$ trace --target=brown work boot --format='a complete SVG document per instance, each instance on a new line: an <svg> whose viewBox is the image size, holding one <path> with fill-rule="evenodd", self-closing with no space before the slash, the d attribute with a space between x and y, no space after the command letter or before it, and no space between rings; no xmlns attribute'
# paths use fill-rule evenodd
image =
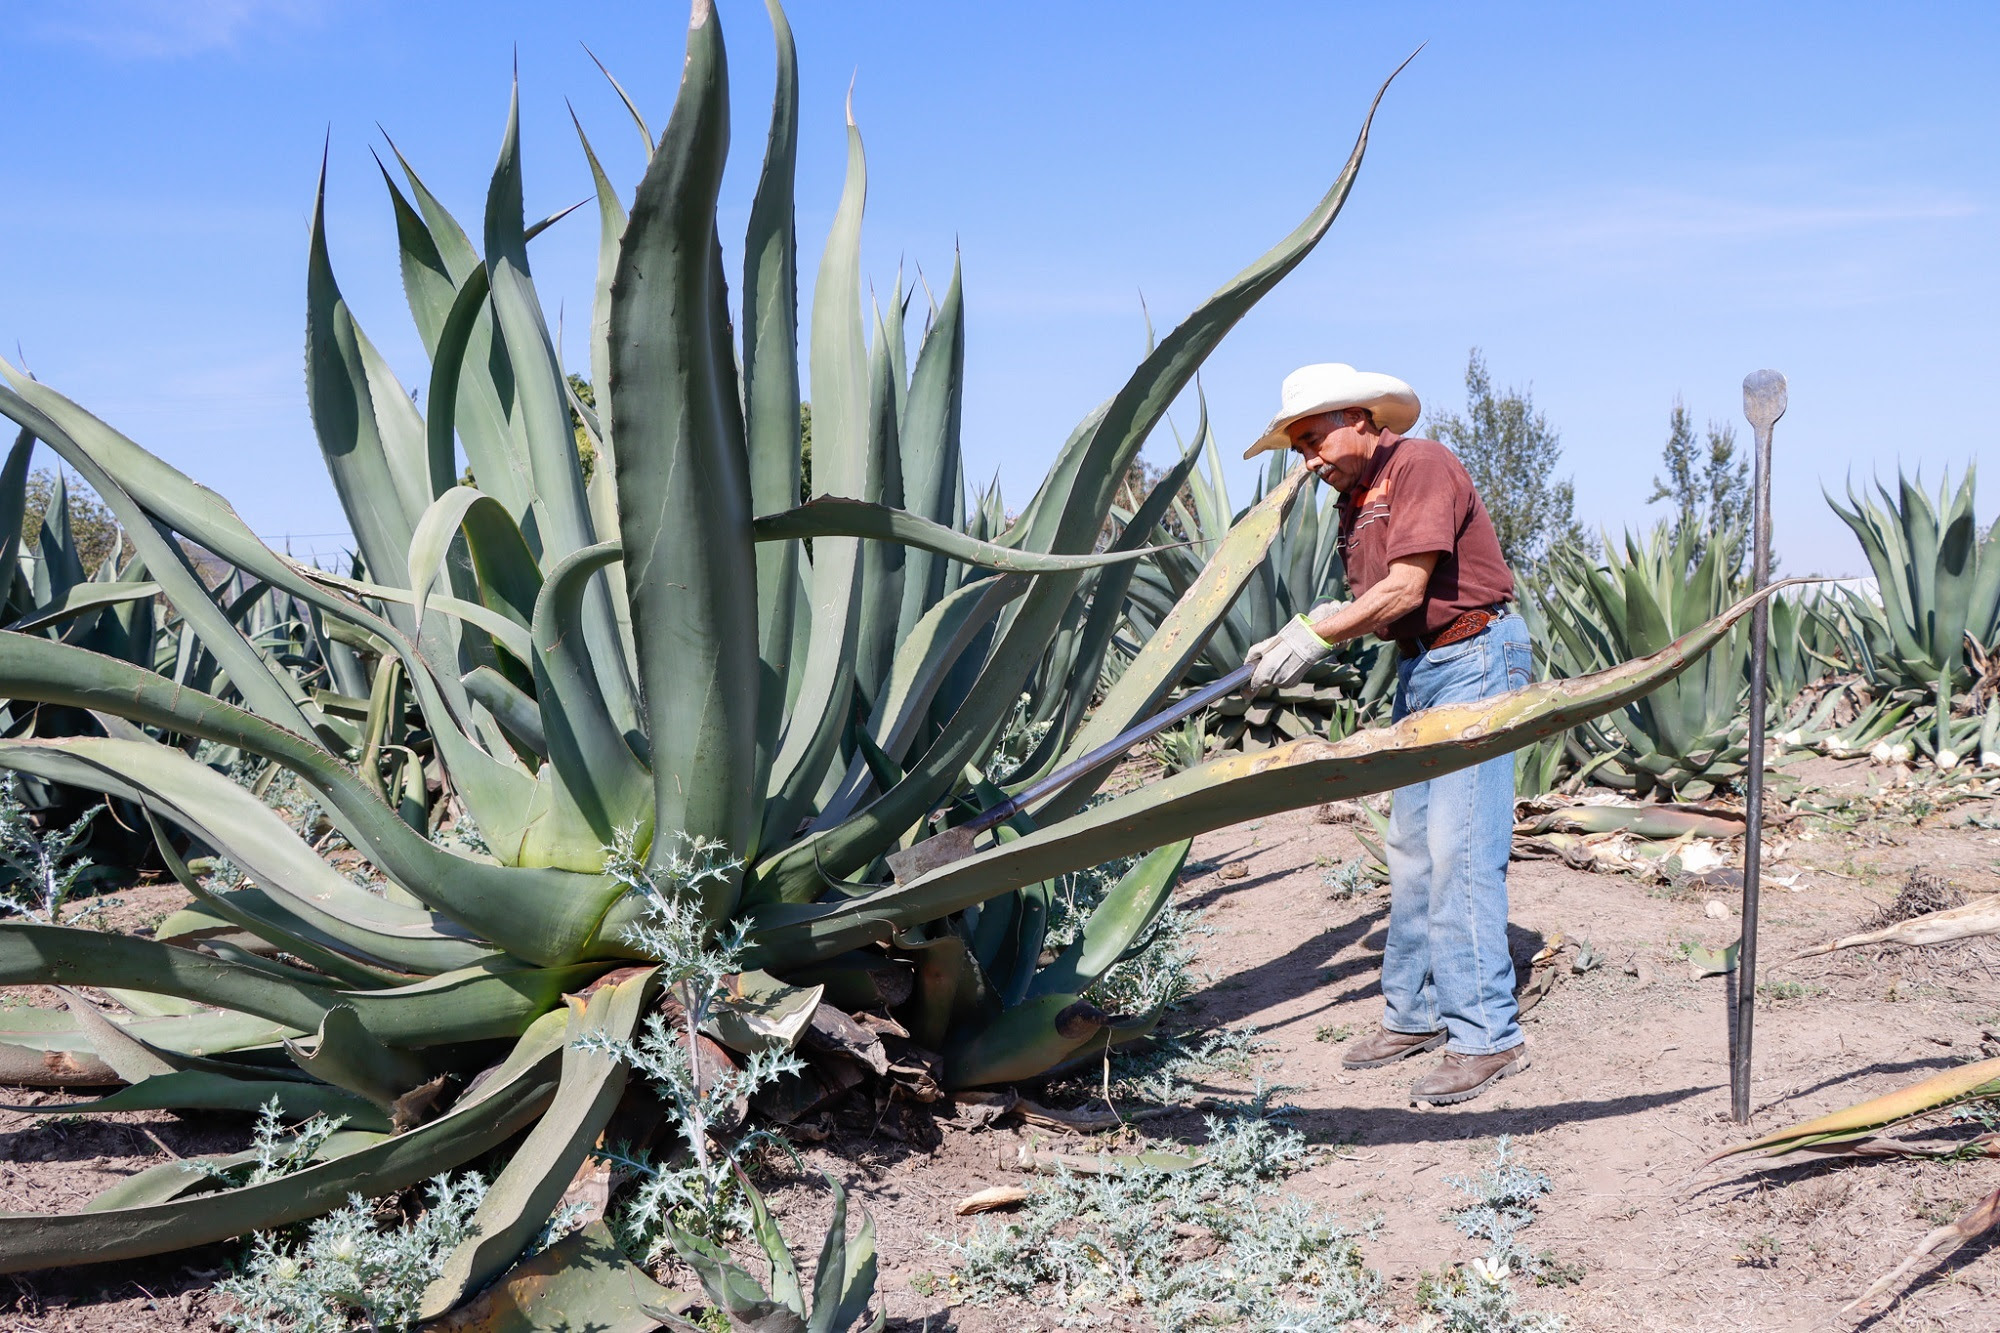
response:
<svg viewBox="0 0 2000 1333"><path fill-rule="evenodd" d="M1439 1066L1412 1085L1412 1100L1439 1105L1448 1105L1469 1101L1501 1079L1524 1070L1530 1065L1524 1042L1504 1051L1477 1056L1448 1051Z"/></svg>
<svg viewBox="0 0 2000 1333"><path fill-rule="evenodd" d="M1378 1025L1376 1032L1348 1047L1342 1061L1343 1067L1352 1070L1380 1067L1409 1057L1436 1049L1445 1041L1447 1033L1442 1030L1430 1033L1407 1033L1390 1030Z"/></svg>

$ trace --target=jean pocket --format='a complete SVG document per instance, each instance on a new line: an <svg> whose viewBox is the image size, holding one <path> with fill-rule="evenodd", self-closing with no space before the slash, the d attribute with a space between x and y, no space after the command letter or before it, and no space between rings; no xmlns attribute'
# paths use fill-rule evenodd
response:
<svg viewBox="0 0 2000 1333"><path fill-rule="evenodd" d="M1506 686L1509 691L1524 688L1534 680L1532 647L1527 643L1508 642L1503 645L1503 655L1506 671Z"/></svg>
<svg viewBox="0 0 2000 1333"><path fill-rule="evenodd" d="M1479 651L1483 646L1482 641L1483 635L1474 635L1456 643L1428 650L1423 655L1424 662L1431 665L1444 665Z"/></svg>

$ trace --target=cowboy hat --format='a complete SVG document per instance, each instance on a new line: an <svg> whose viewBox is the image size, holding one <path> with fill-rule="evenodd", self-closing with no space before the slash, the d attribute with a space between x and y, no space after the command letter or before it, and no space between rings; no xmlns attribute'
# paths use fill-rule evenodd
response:
<svg viewBox="0 0 2000 1333"><path fill-rule="evenodd" d="M1325 412L1357 407L1368 409L1378 427L1400 433L1410 431L1422 412L1417 394L1405 381L1386 374L1358 371L1345 363L1319 363L1299 368L1285 377L1281 389L1281 408L1260 437L1244 453L1246 460L1263 451L1289 449L1292 443L1285 429L1299 420Z"/></svg>

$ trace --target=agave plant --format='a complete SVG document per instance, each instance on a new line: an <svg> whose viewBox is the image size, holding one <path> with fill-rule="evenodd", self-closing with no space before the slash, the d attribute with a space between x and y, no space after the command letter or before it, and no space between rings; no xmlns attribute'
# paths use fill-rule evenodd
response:
<svg viewBox="0 0 2000 1333"><path fill-rule="evenodd" d="M1970 682L1965 639L1990 646L2000 632L2000 551L1993 529L1981 534L1974 515L1975 471L1970 464L1955 490L1946 476L1934 500L1915 482L1899 473L1895 493L1877 482L1880 503L1849 488L1846 508L1828 495L1829 504L1854 532L1874 574L1879 605L1856 601L1862 620L1878 631L1868 646L1875 667L1889 675L1893 684L1920 690L1936 690L1944 680L1944 696Z"/></svg>
<svg viewBox="0 0 2000 1333"><path fill-rule="evenodd" d="M1332 743L1314 737L1201 765L1146 789L1098 801L1099 770L1051 794L983 850L901 885L886 880L882 857L995 792L978 766L1036 672L1065 632L1108 642L1104 595L1078 606L1083 580L1129 569L1145 531L1093 553L1118 484L1149 431L1233 323L1312 250L1346 199L1367 139L1301 225L1192 312L1072 435L1034 499L988 542L923 513L958 515L954 439L962 323L954 278L897 405L894 335L864 338L858 255L865 164L850 116L848 180L818 274L811 326L815 498L801 506L792 179L798 89L789 32L775 3L779 77L763 170L749 218L740 349L732 343L716 233L728 105L721 28L708 0L695 0L678 100L627 212L590 152L602 239L591 342L595 410L565 383L529 272L514 116L488 193L482 255L406 163L395 204L407 296L433 362L422 416L340 298L316 208L308 269L308 385L319 442L357 537L366 578L309 569L262 545L225 502L50 388L1 365L0 410L61 455L108 503L232 696L33 634L0 633L0 695L125 719L116 736L0 741L0 766L118 796L226 858L243 876L234 888L161 848L196 902L167 940L0 923L0 985L100 986L125 1011L11 1011L0 1052L38 1081L127 1085L81 1110L261 1107L347 1118L303 1172L231 1187L173 1162L128 1179L73 1216L0 1218L0 1271L114 1259L204 1243L325 1213L354 1191L391 1192L519 1139L426 1307L436 1314L507 1268L533 1238L619 1102L625 1070L605 1054L655 1001L659 979L637 942L647 901L605 863L615 843L665 883L696 855L706 868L681 884L709 927L740 926L750 966L865 1003L885 955L911 960L922 982L901 1012L942 1048L944 1080L960 1086L1036 1073L1146 1021L1093 1006L1091 986L1141 938L1195 832L1484 760L1627 704L1681 673L1726 634L1740 606L1641 661ZM1090 716L1052 728L1051 764L1080 756L1143 715L1184 676L1214 624L1263 562L1307 476L1294 471L1250 509ZM369 661L370 707L363 738L195 576L181 539L209 551ZM190 752L200 742L256 757L303 786L367 866L370 887L334 869L265 803ZM1056 876L1130 855L1142 859L1046 964L1045 888ZM486 850L430 839L414 783L476 821ZM744 976L746 1025L773 994L791 1032L810 1007L771 976ZM597 461L586 487L568 419L584 421ZM957 672L971 677L946 717L937 700ZM421 728L424 748L391 743L397 728Z"/></svg>
<svg viewBox="0 0 2000 1333"><path fill-rule="evenodd" d="M1741 591L1732 576L1736 538L1712 540L1697 563L1694 533L1684 532L1677 542L1663 524L1643 539L1628 531L1621 548L1607 539L1601 566L1580 550L1566 547L1550 555L1550 575L1540 591L1550 668L1558 676L1582 675L1618 661L1648 653L1720 613ZM1733 782L1744 771L1746 717L1741 706L1747 651L1741 636L1733 637L1699 667L1658 692L1597 723L1577 729L1566 739L1571 759L1585 777L1611 787L1670 798L1703 796Z"/></svg>
<svg viewBox="0 0 2000 1333"><path fill-rule="evenodd" d="M1250 646L1274 634L1291 617L1348 595L1338 548L1337 499L1330 491L1320 504L1296 504L1259 565L1217 624L1185 678L1197 687L1241 667ZM1349 641L1294 686L1258 700L1230 699L1203 715L1213 748L1260 751L1279 741L1313 734L1339 739L1385 714L1395 682L1395 655L1391 647L1372 639ZM1233 509L1213 435L1204 423L1197 435L1207 471L1189 468L1193 453L1162 484L1173 484L1185 470L1185 493L1175 497L1171 513L1190 542L1166 545L1149 555L1133 576L1125 613L1135 639L1147 639L1198 578L1204 563L1244 512ZM1273 454L1257 488L1259 500L1283 485L1290 455Z"/></svg>

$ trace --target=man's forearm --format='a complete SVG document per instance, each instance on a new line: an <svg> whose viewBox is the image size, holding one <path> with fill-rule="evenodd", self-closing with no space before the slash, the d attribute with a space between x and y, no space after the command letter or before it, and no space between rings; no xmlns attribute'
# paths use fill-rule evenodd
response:
<svg viewBox="0 0 2000 1333"><path fill-rule="evenodd" d="M1409 590L1393 586L1386 579L1314 625L1314 632L1327 643L1338 643L1371 634L1382 635L1389 626L1421 604L1423 595L1421 586L1412 597Z"/></svg>

